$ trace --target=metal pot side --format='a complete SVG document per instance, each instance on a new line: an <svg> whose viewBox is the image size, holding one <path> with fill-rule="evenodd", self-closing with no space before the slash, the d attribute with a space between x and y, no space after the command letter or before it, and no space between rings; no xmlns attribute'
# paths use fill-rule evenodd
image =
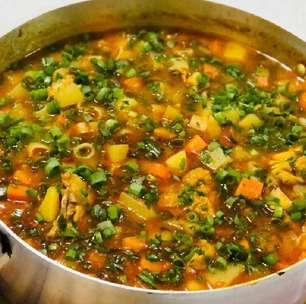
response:
<svg viewBox="0 0 306 304"><path fill-rule="evenodd" d="M270 22L233 8L202 0L124 0L94 0L72 5L52 11L30 21L9 33L0 39L0 71L5 70L10 64L39 49L62 39L84 32L97 32L115 29L148 26L181 28L226 36L248 45L276 58L285 64L292 67L301 62L306 62L306 43ZM9 240L12 252L10 259L6 253L0 257L0 294L4 294L13 303L27 303L92 304L96 303L109 304L121 303L162 304L181 304L185 303L204 304L298 304L306 300L306 259L280 272L252 282L222 289L193 292L160 291L128 287L100 280L77 272L49 259L26 244L0 221L0 230Z"/></svg>

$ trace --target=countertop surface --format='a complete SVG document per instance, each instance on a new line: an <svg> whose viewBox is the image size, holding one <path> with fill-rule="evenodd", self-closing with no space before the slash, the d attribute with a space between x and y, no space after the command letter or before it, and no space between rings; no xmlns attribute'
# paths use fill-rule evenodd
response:
<svg viewBox="0 0 306 304"><path fill-rule="evenodd" d="M301 38L301 39L306 40L306 28L304 19L306 15L306 0L258 0L254 1L238 0L219 0L214 2L216 2L239 8L240 9L247 11L271 21L277 24ZM50 1L30 0L0 0L0 36L1 36L14 28L30 19L50 10L73 3L82 2L79 0L54 0ZM2 299L0 294L0 304L5 304L6 302Z"/></svg>

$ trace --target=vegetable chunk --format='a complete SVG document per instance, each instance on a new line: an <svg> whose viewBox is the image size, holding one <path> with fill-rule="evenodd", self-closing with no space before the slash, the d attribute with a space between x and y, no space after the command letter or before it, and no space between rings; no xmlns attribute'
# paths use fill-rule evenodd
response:
<svg viewBox="0 0 306 304"><path fill-rule="evenodd" d="M38 210L39 212L47 222L51 222L55 220L57 216L58 215L60 202L59 201L59 194L56 188L57 187L50 186L52 187L49 187L43 200Z"/></svg>
<svg viewBox="0 0 306 304"><path fill-rule="evenodd" d="M263 183L257 180L253 179L249 179L243 178L240 182L238 187L236 190L235 195L241 195L251 200L257 199L261 197L262 192L263 188Z"/></svg>

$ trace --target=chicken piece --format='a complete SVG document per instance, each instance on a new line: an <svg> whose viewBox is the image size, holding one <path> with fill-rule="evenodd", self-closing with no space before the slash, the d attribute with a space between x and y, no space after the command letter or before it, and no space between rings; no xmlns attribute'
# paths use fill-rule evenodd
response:
<svg viewBox="0 0 306 304"><path fill-rule="evenodd" d="M187 266L187 272L193 272L194 270L198 271L199 270L205 270L206 268L205 259L204 255L200 255L196 253L197 254L194 254L192 258L188 261Z"/></svg>
<svg viewBox="0 0 306 304"><path fill-rule="evenodd" d="M306 156L301 156L296 160L295 165L296 170L300 175L301 173L306 171Z"/></svg>
<svg viewBox="0 0 306 304"><path fill-rule="evenodd" d="M78 175L67 172L62 175L62 182L66 188L68 192L68 198L69 202L72 202L80 205L84 205L93 203L94 199L92 191L89 190L86 182L81 179Z"/></svg>
<svg viewBox="0 0 306 304"><path fill-rule="evenodd" d="M297 155L297 153L301 151L300 147L298 147L284 152L278 153L273 155L271 162L270 160L271 171L272 175L279 181L285 184L289 184L290 185L300 183L302 183L304 179L298 176L294 175L292 166L290 164L290 160L294 159Z"/></svg>

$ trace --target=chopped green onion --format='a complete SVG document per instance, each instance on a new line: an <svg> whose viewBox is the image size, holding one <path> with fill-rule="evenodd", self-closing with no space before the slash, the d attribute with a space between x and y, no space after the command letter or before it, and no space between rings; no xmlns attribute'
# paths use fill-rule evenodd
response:
<svg viewBox="0 0 306 304"><path fill-rule="evenodd" d="M60 173L60 164L58 160L59 159L54 158L50 158L46 164L44 168L46 175L47 175L52 178L53 177L54 177Z"/></svg>
<svg viewBox="0 0 306 304"><path fill-rule="evenodd" d="M111 221L115 221L119 219L120 215L120 210L121 210L119 206L117 205L112 205L108 207L107 210L108 217Z"/></svg>
<svg viewBox="0 0 306 304"><path fill-rule="evenodd" d="M93 186L97 186L101 184L106 182L107 180L106 174L104 170L100 169L94 172L94 173L90 175L89 179L89 183Z"/></svg>

